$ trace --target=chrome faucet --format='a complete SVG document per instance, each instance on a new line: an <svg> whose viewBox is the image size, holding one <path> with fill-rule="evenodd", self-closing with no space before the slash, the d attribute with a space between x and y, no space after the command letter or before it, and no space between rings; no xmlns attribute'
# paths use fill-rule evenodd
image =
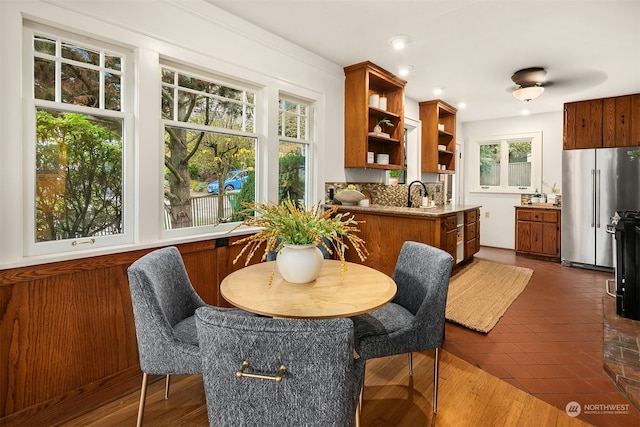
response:
<svg viewBox="0 0 640 427"><path fill-rule="evenodd" d="M421 189L420 191L420 195L423 196L427 194L427 189L424 183L419 180L415 180L408 185L408 196L407 207L412 207L411 191L411 187L416 183L421 184L424 190L423 194Z"/></svg>

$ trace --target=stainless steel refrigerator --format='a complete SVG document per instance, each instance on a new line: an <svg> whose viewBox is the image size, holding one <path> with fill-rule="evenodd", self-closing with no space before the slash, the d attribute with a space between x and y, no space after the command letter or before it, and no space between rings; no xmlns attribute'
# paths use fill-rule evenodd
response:
<svg viewBox="0 0 640 427"><path fill-rule="evenodd" d="M591 268L613 269L615 265L614 252L615 240L612 234L606 232L607 226L616 212L627 210L640 210L640 147L626 147L622 148L607 148L572 150L564 150L562 154L562 203L561 258L563 264Z"/></svg>

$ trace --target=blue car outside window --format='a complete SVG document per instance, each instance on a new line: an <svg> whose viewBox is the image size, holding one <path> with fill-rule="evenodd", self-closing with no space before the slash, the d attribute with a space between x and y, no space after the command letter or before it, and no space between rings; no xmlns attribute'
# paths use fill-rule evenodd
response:
<svg viewBox="0 0 640 427"><path fill-rule="evenodd" d="M223 192L239 190L247 179L248 175L247 170L243 169L244 170L234 170L229 173L227 178L224 182L223 188ZM209 193L218 194L218 181L214 180L207 185L207 190Z"/></svg>

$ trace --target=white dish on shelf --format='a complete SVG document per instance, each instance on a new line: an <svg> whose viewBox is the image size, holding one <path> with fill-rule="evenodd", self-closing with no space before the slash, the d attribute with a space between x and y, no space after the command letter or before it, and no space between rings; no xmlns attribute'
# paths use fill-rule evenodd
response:
<svg viewBox="0 0 640 427"><path fill-rule="evenodd" d="M382 138L390 139L390 135L389 133L381 132L369 132L369 135L372 136Z"/></svg>
<svg viewBox="0 0 640 427"><path fill-rule="evenodd" d="M380 153L382 154L378 154L376 158L376 163L385 165L388 164L389 164L389 154Z"/></svg>
<svg viewBox="0 0 640 427"><path fill-rule="evenodd" d="M441 151L446 151L446 146L444 145L438 145L438 150Z"/></svg>

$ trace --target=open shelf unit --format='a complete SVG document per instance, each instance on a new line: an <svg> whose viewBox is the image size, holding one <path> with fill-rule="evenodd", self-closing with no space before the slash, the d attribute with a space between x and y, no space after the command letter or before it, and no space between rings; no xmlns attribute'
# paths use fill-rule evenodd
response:
<svg viewBox="0 0 640 427"><path fill-rule="evenodd" d="M404 87L406 82L371 62L361 62L344 68L345 74L345 168L404 169ZM388 119L394 126L383 128L383 132L388 133L389 137L377 135L373 132L377 122L384 118ZM370 105L369 101L372 94L387 97L387 104L386 109L382 109L375 105ZM389 164L383 164L375 163L378 154L389 154ZM374 163L368 162L368 152L374 152Z"/></svg>
<svg viewBox="0 0 640 427"><path fill-rule="evenodd" d="M422 154L421 158L422 172L427 173L455 173L456 125L456 118L457 110L445 102L440 100L431 100L419 103L419 114L422 125Z"/></svg>

